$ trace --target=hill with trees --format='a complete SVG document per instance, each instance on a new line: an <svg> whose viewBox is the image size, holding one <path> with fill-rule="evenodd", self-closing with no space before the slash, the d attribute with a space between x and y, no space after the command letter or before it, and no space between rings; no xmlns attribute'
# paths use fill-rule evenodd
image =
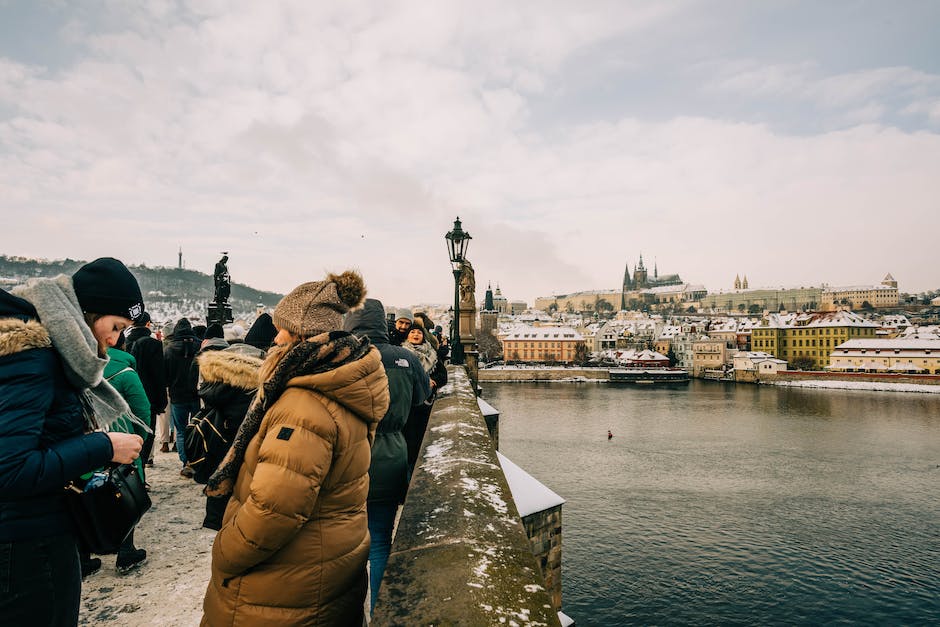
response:
<svg viewBox="0 0 940 627"><path fill-rule="evenodd" d="M204 320L208 303L214 298L214 283L213 276L192 270L141 265L128 267L137 279L144 297L146 309L157 323L174 320L184 316ZM62 273L71 274L87 262L82 260L50 260L0 255L0 286L8 289L33 277L52 277ZM269 309L274 307L281 298L281 294L259 290L233 281L229 301L236 319L253 320L259 303Z"/></svg>

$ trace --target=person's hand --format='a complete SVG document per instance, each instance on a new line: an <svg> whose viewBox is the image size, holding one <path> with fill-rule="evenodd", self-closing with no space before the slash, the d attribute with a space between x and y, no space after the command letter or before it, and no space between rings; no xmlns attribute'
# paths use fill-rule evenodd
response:
<svg viewBox="0 0 940 627"><path fill-rule="evenodd" d="M113 452L113 456L111 461L121 464L130 463L137 459L140 455L143 443L142 438L136 434L120 433L113 433L109 432L107 435L111 441Z"/></svg>

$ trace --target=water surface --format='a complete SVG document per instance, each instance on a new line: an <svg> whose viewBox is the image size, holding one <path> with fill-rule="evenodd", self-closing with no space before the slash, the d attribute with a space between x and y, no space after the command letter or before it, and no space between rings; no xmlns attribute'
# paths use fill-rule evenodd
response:
<svg viewBox="0 0 940 627"><path fill-rule="evenodd" d="M784 388L693 381L688 389L623 388L597 384L547 383L484 383L484 398L501 411L500 451L567 500L563 510L563 608L579 625L728 624L940 624L940 395Z"/></svg>

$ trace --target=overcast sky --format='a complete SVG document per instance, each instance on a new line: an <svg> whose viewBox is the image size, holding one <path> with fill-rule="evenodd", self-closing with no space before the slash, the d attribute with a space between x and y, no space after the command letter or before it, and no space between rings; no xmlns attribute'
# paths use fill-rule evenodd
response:
<svg viewBox="0 0 940 627"><path fill-rule="evenodd" d="M180 245L187 267L210 273L221 250L229 251L232 280L281 292L335 270L359 268L372 294L390 305L452 300L453 282L443 237L458 214L473 237L468 254L475 267L479 299L489 281L511 299L620 286L625 264L644 261L714 291L731 288L736 274L747 275L751 286L875 284L890 271L904 292L940 288L937 245L940 220L940 2L782 1L531 2L434 0L365 2L82 1L0 0L0 253L49 258L115 256L131 264L175 265Z"/></svg>

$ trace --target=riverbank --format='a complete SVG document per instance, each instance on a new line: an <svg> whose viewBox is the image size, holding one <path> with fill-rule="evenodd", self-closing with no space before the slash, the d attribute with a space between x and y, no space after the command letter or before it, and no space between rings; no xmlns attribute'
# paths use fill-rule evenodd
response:
<svg viewBox="0 0 940 627"><path fill-rule="evenodd" d="M492 368L480 369L478 375L480 382L520 382L543 381L568 382L589 382L596 383L609 381L609 372L607 368L542 367L512 366L500 366Z"/></svg>
<svg viewBox="0 0 940 627"><path fill-rule="evenodd" d="M874 392L910 392L924 394L940 394L940 376L894 375L880 376L871 374L859 375L854 373L804 372L786 371L775 377L765 377L758 381L738 382L751 385L755 383L791 387L837 390L866 390ZM484 368L479 370L479 381L489 383L516 383L539 382L572 383L610 383L610 371L606 368L566 368L562 366L547 367L525 366L499 366L494 368ZM727 384L736 381L722 381Z"/></svg>

